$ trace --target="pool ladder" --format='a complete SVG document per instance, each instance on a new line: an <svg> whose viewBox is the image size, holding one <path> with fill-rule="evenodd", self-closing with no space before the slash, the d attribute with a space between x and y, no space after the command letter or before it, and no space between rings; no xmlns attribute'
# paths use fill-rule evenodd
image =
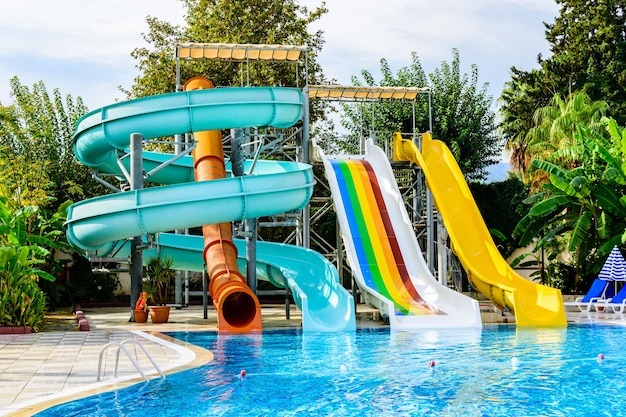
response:
<svg viewBox="0 0 626 417"><path fill-rule="evenodd" d="M97 375L97 381L101 381L101 374L103 354L110 347L117 346L116 360L115 361L114 377L117 377L118 366L119 364L120 351L123 351L136 369L139 372L146 382L149 380L138 364L136 360L134 360L129 352L124 345L126 343L133 343L140 347L153 366L158 372L162 378L166 378L164 374L142 344L138 341L133 339L126 339L120 342L110 342L103 346L99 356Z"/></svg>

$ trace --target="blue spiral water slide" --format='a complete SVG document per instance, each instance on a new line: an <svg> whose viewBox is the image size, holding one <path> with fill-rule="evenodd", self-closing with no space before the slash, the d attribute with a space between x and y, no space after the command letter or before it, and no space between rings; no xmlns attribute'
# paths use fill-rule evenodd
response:
<svg viewBox="0 0 626 417"><path fill-rule="evenodd" d="M173 254L178 269L194 271L203 271L203 242L201 236L174 235L164 232L213 224L274 215L303 208L308 204L315 182L311 166L297 162L265 161L247 162L245 168L249 175L194 183L192 157L181 157L146 179L152 183L166 185L106 195L79 202L70 206L65 226L68 240L73 246L93 255L108 256L115 248L117 256L127 256L130 250L128 240L132 236L157 234L160 254ZM171 93L117 103L89 113L78 121L74 138L74 150L80 162L102 173L123 176L120 162L128 170L129 158L118 159L128 148L131 134L140 133L145 139L210 130L269 126L284 128L292 126L300 120L303 108L301 90L293 88L239 87ZM259 278L267 279L275 285L289 287L302 314L302 326L305 331L335 331L355 328L354 303L352 296L340 284L336 268L317 252L297 246L257 241L257 273ZM171 155L143 151L144 167L147 172L169 159ZM240 257L246 252L241 241L235 240Z"/></svg>

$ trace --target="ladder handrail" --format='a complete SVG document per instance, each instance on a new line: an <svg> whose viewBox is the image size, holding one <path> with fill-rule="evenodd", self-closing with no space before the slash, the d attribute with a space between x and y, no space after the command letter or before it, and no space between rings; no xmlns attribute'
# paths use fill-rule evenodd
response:
<svg viewBox="0 0 626 417"><path fill-rule="evenodd" d="M152 357L147 351L143 345L143 344L138 341L134 339L126 339L119 343L122 345L127 342L133 343L140 347L157 372L159 373L162 378L165 378L165 375ZM118 354L119 356L119 352L118 350Z"/></svg>
<svg viewBox="0 0 626 417"><path fill-rule="evenodd" d="M97 381L101 381L101 376L102 360L104 352L111 346L117 346L116 358L115 362L114 377L117 377L117 374L119 362L120 351L124 351L124 352L135 368L139 372L146 382L148 381L146 374L142 371L137 362L132 357L129 351L123 345L126 343L133 343L138 345L163 379L165 375L145 348L140 342L134 339L126 339L120 342L110 342L103 346L99 355L97 375Z"/></svg>

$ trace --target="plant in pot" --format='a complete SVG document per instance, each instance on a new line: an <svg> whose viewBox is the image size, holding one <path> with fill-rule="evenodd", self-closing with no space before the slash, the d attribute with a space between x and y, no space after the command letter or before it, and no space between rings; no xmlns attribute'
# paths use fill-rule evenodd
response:
<svg viewBox="0 0 626 417"><path fill-rule="evenodd" d="M145 270L146 277L143 282L143 289L147 296L148 303L150 304L149 311L150 318L153 323L163 323L169 320L170 307L166 305L169 288L175 276L174 261L172 257L164 257L158 256L149 258Z"/></svg>
<svg viewBox="0 0 626 417"><path fill-rule="evenodd" d="M139 299L138 299L133 312L134 314L134 318L136 323L146 323L148 316L147 294L145 291L140 294Z"/></svg>

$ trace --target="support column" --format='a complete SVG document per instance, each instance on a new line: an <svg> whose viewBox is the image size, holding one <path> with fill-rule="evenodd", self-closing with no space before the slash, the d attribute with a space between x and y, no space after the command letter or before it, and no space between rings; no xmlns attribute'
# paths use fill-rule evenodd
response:
<svg viewBox="0 0 626 417"><path fill-rule="evenodd" d="M143 256L141 248L143 244L142 236L135 236L131 242L131 257L130 261L131 289L130 307L131 311L130 321L134 323L134 308L137 301L142 290L143 268ZM144 180L143 176L142 157L142 148L143 136L137 132L130 135L130 149L131 163L130 172L131 182L130 186L132 191L134 191L142 189Z"/></svg>
<svg viewBox="0 0 626 417"><path fill-rule="evenodd" d="M308 164L310 164L310 131L309 127L310 123L310 115L309 90L307 86L303 91L303 122L301 142L301 162ZM306 248L310 248L310 204L307 204L302 213L302 221L301 236L301 245Z"/></svg>
<svg viewBox="0 0 626 417"><path fill-rule="evenodd" d="M426 257L428 267L430 272L434 274L435 255L434 254L434 240L435 236L434 229L434 206L433 197L431 191L427 189L426 194L427 222L426 227L427 232Z"/></svg>
<svg viewBox="0 0 626 417"><path fill-rule="evenodd" d="M257 218L252 218L250 219L245 219L244 222L245 227L244 227L246 239L246 258L247 262L246 277L247 285L256 296L257 292L256 260L257 224Z"/></svg>
<svg viewBox="0 0 626 417"><path fill-rule="evenodd" d="M256 258L257 222L256 218L244 219L244 232L246 243L246 259L247 263L246 274L246 283L253 293L257 294ZM231 156L230 154L232 172L234 176L244 176L244 155L242 146L244 135L243 129L231 129Z"/></svg>
<svg viewBox="0 0 626 417"><path fill-rule="evenodd" d="M437 217L437 233L438 275L438 280L442 285L447 286L448 263L446 246L447 238L448 234L441 216L438 212Z"/></svg>

